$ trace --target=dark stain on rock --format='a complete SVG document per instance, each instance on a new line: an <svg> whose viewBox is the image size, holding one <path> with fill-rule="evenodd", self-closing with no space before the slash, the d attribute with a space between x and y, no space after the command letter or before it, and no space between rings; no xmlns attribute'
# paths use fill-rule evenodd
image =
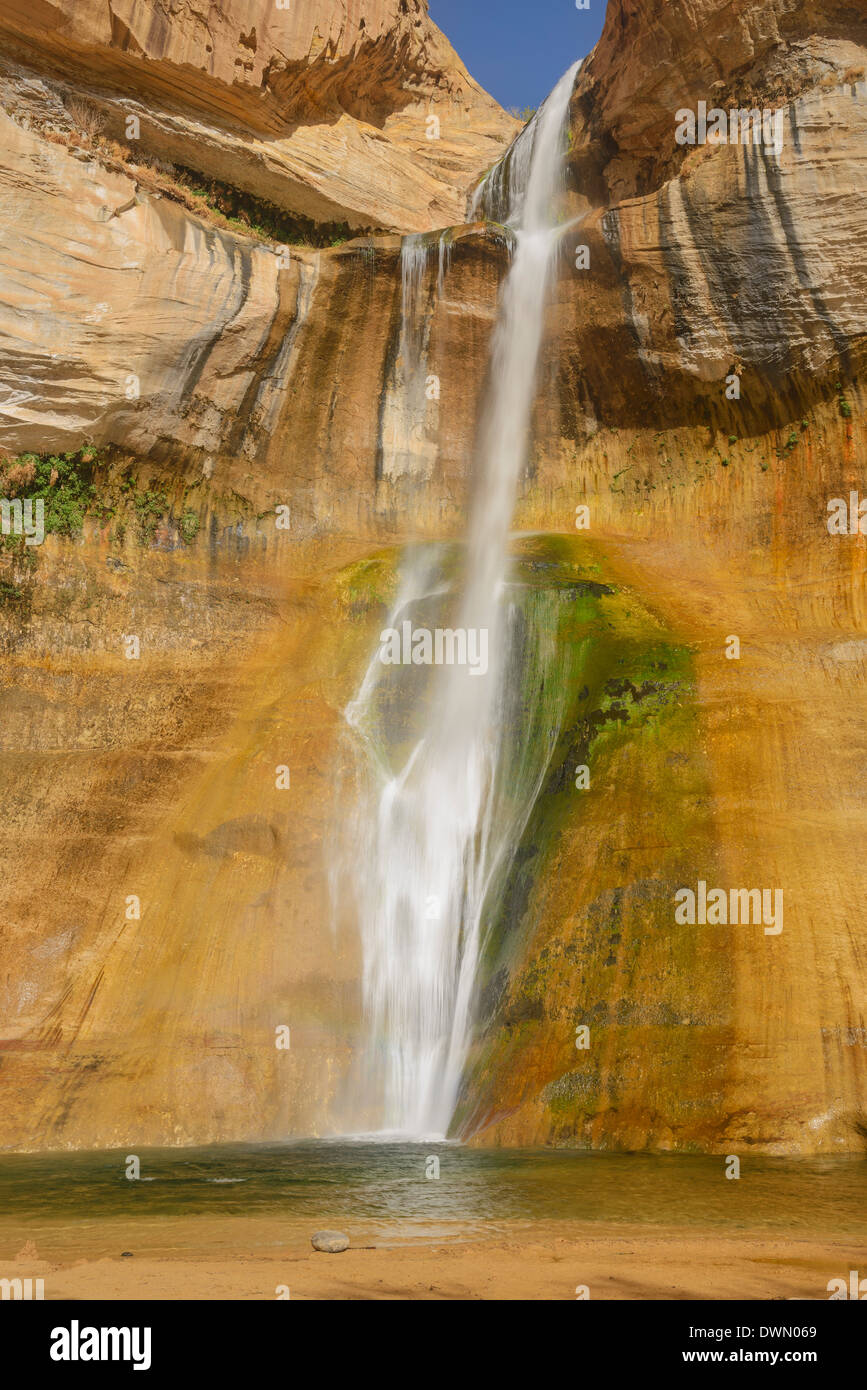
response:
<svg viewBox="0 0 867 1390"><path fill-rule="evenodd" d="M811 301L818 318L826 326L834 344L842 368L847 371L851 369L851 361L848 336L835 322L821 293L811 276L806 257L798 239L795 222L783 191L780 167L773 154L763 146L753 147L752 156L763 160L768 189L772 196L799 284Z"/></svg>
<svg viewBox="0 0 867 1390"><path fill-rule="evenodd" d="M218 323L213 331L204 342L198 345L191 356L181 394L182 403L189 402L201 377L210 354L230 328L231 324L241 311L246 303L251 282L252 262L250 249L239 243L230 242L211 229L204 229L212 265L216 260L215 250L218 244L227 254L226 258L230 266L236 256L238 287L237 299L232 312L225 320Z"/></svg>
<svg viewBox="0 0 867 1390"><path fill-rule="evenodd" d="M211 858L222 859L240 853L269 858L275 858L283 847L286 837L287 826L283 823L271 821L260 815L252 815L225 822L203 836L187 832L177 833L173 838L180 849L192 854L201 854Z"/></svg>

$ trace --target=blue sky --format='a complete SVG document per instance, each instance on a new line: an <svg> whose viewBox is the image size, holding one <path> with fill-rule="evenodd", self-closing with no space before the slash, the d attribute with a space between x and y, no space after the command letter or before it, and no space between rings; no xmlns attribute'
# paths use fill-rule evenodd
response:
<svg viewBox="0 0 867 1390"><path fill-rule="evenodd" d="M446 34L474 78L505 107L537 107L573 61L588 54L602 31L607 0L590 0L589 10L576 10L575 0L428 0L431 18Z"/></svg>

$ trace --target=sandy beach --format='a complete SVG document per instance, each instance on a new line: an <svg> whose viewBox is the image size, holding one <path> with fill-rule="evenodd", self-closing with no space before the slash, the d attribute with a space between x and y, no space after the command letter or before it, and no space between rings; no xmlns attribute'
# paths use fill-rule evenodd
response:
<svg viewBox="0 0 867 1390"><path fill-rule="evenodd" d="M828 1280L866 1265L863 1241L768 1238L749 1232L732 1235L658 1228L551 1223L480 1238L409 1246L380 1245L333 1255L315 1252L303 1236L265 1252L225 1222L172 1222L172 1237L183 1253L160 1256L149 1254L65 1260L57 1263L33 1256L33 1246L19 1258L2 1261L2 1277L43 1277L46 1300L267 1300L279 1298L337 1300L574 1300L585 1286L591 1300L826 1300Z"/></svg>

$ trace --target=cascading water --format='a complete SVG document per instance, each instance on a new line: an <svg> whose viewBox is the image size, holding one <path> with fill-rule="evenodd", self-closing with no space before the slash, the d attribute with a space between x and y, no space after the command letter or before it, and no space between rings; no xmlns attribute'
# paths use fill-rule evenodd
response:
<svg viewBox="0 0 867 1390"><path fill-rule="evenodd" d="M468 539L459 565L446 547L418 546L407 555L389 626L445 627L488 635L488 670L474 674L465 664L401 669L383 665L379 648L346 715L366 754L369 796L358 820L352 876L364 951L363 991L368 1037L365 1059L368 1114L379 1112L383 1131L424 1138L446 1135L454 1109L470 1038L473 998L486 898L513 854L542 783L552 731L538 735L536 759L506 745L507 714L514 697L515 654L521 649L525 728L543 707L540 650L548 640L543 625L529 623L509 594L509 530L517 484L524 457L545 313L547 285L557 243L551 209L561 182L563 130L578 63L562 79L479 193L478 206L514 230L513 260L503 288L492 345L490 383L477 443ZM405 246L402 350L410 352L416 331L414 306L424 268L417 238ZM415 368L408 362L403 370L410 381ZM439 279L445 275L441 245Z"/></svg>
<svg viewBox="0 0 867 1390"><path fill-rule="evenodd" d="M431 246L429 237L417 234L404 238L401 250L402 298L401 329L397 355L386 388L381 434L383 477L392 480L406 476L425 477L429 475L436 458L436 447L429 428L430 403L426 393L426 362L430 329L429 307L431 296L424 288Z"/></svg>

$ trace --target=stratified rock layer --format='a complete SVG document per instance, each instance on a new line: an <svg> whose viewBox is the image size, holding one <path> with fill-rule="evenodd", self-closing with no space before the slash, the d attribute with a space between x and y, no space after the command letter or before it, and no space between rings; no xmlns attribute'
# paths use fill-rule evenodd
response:
<svg viewBox="0 0 867 1390"><path fill-rule="evenodd" d="M130 139L130 119L137 121L136 148L198 171L314 221L412 232L462 219L468 186L502 151L518 126L471 78L449 43L428 17L426 0L330 0L279 7L271 0L233 0L232 5L171 3L166 0L43 0L38 4L1 0L0 41L7 52L59 82L59 91L83 93L101 116L108 133L121 141Z"/></svg>
<svg viewBox="0 0 867 1390"><path fill-rule="evenodd" d="M678 109L696 110L699 102L727 110L753 107L756 100L771 109L785 108L798 96L814 88L831 91L843 82L863 79L867 21L863 6L850 0L675 0L661 6L644 0L610 0L601 39L581 70L574 97L574 148L588 178L601 178L611 201L652 188L678 170L686 150L675 142Z"/></svg>

